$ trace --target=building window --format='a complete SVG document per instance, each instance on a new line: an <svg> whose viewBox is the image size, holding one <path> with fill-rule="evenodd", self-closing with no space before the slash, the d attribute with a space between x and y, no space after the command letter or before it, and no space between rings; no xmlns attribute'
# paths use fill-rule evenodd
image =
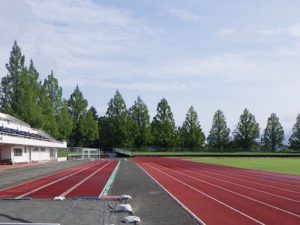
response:
<svg viewBox="0 0 300 225"><path fill-rule="evenodd" d="M38 147L36 147L32 150L36 152L39 150Z"/></svg>
<svg viewBox="0 0 300 225"><path fill-rule="evenodd" d="M20 148L14 148L14 156L22 156L22 149Z"/></svg>
<svg viewBox="0 0 300 225"><path fill-rule="evenodd" d="M41 151L44 152L45 152L45 148L41 148Z"/></svg>

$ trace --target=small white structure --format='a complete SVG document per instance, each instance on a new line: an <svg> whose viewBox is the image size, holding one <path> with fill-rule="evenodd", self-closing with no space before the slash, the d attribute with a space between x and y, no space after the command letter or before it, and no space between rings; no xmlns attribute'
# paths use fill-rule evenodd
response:
<svg viewBox="0 0 300 225"><path fill-rule="evenodd" d="M30 125L7 114L0 113L0 161L10 161L14 164L15 163L22 163L40 161L57 160L57 150L62 149L67 147L67 143L58 141L46 133L40 130L31 128Z"/></svg>

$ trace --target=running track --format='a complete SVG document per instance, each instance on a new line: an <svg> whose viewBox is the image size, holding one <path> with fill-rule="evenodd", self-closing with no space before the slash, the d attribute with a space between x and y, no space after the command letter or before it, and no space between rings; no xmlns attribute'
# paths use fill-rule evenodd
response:
<svg viewBox="0 0 300 225"><path fill-rule="evenodd" d="M201 163L195 163L177 159L153 158L137 158L133 160L184 208L199 222L203 224L226 224L230 225L235 224L296 224L300 225L300 177L262 172Z"/></svg>
<svg viewBox="0 0 300 225"><path fill-rule="evenodd" d="M112 172L116 166L118 162L117 160L112 161L106 160L101 160L92 162L78 166L50 175L24 183L0 190L0 198L21 198L48 199L52 199L59 196L67 198L78 197L100 197L105 186Z"/></svg>

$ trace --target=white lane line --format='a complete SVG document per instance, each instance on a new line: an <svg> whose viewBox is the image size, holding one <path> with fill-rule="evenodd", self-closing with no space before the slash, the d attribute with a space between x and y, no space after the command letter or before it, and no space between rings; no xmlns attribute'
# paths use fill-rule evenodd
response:
<svg viewBox="0 0 300 225"><path fill-rule="evenodd" d="M265 224L248 215L233 207L211 196L188 184L166 173L152 166L147 163L145 164L151 167L159 172L164 174L169 177L188 187L205 196L215 201L232 210L248 218L253 221L258 223L259 224Z"/></svg>
<svg viewBox="0 0 300 225"><path fill-rule="evenodd" d="M120 164L120 160L119 160L113 171L110 176L106 183L106 184L103 188L101 192L98 197L100 198L103 194L107 187L110 188L107 186L112 184L114 179L115 179L116 174Z"/></svg>
<svg viewBox="0 0 300 225"><path fill-rule="evenodd" d="M300 215L296 214L286 210L280 208L275 206L258 200L236 192L230 190L226 188L224 188L220 186L207 182L189 175L182 173L166 167L163 167L174 172L182 175L193 179L201 182L218 188L234 194L242 197L267 206L283 212L296 217L300 218ZM160 166L162 167L161 164Z"/></svg>
<svg viewBox="0 0 300 225"><path fill-rule="evenodd" d="M235 170L229 170L231 171L225 170L227 171L221 171L224 172L228 174L233 174L240 177L249 178L260 181L263 180L265 182L271 182L276 183L282 185L288 186L296 188L300 188L300 186L298 185L289 184L283 183L279 181L273 180L267 179L269 180L264 179L260 177L254 177L249 175L243 174L238 174L234 172L237 172L237 170L233 171Z"/></svg>
<svg viewBox="0 0 300 225"><path fill-rule="evenodd" d="M276 173L275 171L275 173L264 171L260 171L248 169L246 169L247 174L250 173L249 175L251 175L251 173L259 175L262 178L267 178L272 180L277 179L275 180L280 180L289 182L293 183L300 184L300 177L299 177L295 175L284 174ZM240 168L234 167L232 168L236 168L238 169Z"/></svg>
<svg viewBox="0 0 300 225"><path fill-rule="evenodd" d="M155 182L165 191L182 207L197 221L201 224L204 225L206 225L206 223L202 220L189 209L179 200L172 194L162 185L151 175L142 167L140 166L138 162L135 162L138 167L142 170L150 177L151 177L154 182Z"/></svg>
<svg viewBox="0 0 300 225"><path fill-rule="evenodd" d="M274 186L260 183L252 181L242 179L234 177L234 176L238 174L227 173L226 174L223 170L222 172L222 176L223 176L234 179L250 183L257 184L262 186L274 188L279 190L283 190L284 191L293 193L300 194L300 192L295 191L287 189ZM214 172L208 171L206 168L205 170L200 168L195 168L196 170L201 171L205 171L205 172L217 175L221 175L219 174ZM232 176L228 176L223 174L234 175Z"/></svg>
<svg viewBox="0 0 300 225"><path fill-rule="evenodd" d="M263 191L255 188L250 187L236 183L225 180L218 178L203 174L204 173L195 172L191 170L184 169L184 171L191 172L191 173L206 177L213 179L222 181L228 183L245 188L249 189L266 194L270 195L284 199L298 203L300 203L300 201L299 201L289 198L279 195L270 193L270 192Z"/></svg>
<svg viewBox="0 0 300 225"><path fill-rule="evenodd" d="M103 163L103 161L98 163L97 163L90 166L82 169L76 172L72 173L68 175L58 179L46 184L35 189L25 193L21 195L16 197L17 198L22 198L38 191L54 184L68 178L77 174L81 172L97 165L101 163Z"/></svg>
<svg viewBox="0 0 300 225"><path fill-rule="evenodd" d="M63 171L54 171L54 172L48 175L44 176L38 177L29 181L27 181L11 186L8 187L3 189L0 189L0 192L6 191L6 190L18 187L18 186L22 186L22 185L31 183L32 182L37 180L46 178L54 175L60 173L65 172ZM78 165L70 168L64 169L66 170L73 169L77 167L81 167L86 164L80 164L82 165Z"/></svg>
<svg viewBox="0 0 300 225"><path fill-rule="evenodd" d="M69 189L60 195L59 196L59 197L63 197L68 194L79 186L83 183L85 182L97 173L103 169L113 161L111 161L109 162L100 168L95 171L91 174L79 182L77 184L73 186Z"/></svg>

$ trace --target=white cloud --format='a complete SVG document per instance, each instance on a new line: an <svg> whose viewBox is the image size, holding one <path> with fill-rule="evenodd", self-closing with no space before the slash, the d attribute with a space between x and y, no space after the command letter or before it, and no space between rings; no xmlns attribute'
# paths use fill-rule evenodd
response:
<svg viewBox="0 0 300 225"><path fill-rule="evenodd" d="M168 14L177 18L184 21L191 22L199 22L201 18L200 16L193 13L189 11L182 9L170 8L166 8L166 10Z"/></svg>

